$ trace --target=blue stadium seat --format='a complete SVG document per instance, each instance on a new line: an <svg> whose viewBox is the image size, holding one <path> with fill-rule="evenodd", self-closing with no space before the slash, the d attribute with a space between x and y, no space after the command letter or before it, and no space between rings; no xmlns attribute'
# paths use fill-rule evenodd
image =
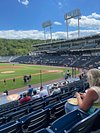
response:
<svg viewBox="0 0 100 133"><path fill-rule="evenodd" d="M27 109L23 109L15 112L12 112L12 113L4 115L6 116L6 121L17 120L21 117L28 114Z"/></svg>
<svg viewBox="0 0 100 133"><path fill-rule="evenodd" d="M96 118L97 118L100 111L99 109L92 114L85 118L81 121L80 121L71 128L68 130L65 129L65 133L90 133L92 131L92 127L95 122L96 124ZM100 125L99 124L99 126L100 126Z"/></svg>
<svg viewBox="0 0 100 133"><path fill-rule="evenodd" d="M50 110L49 113L50 111L50 117L51 121L53 121L60 117L64 115L65 113L64 104L65 106L66 101L64 101L59 103L58 103L53 106Z"/></svg>
<svg viewBox="0 0 100 133"><path fill-rule="evenodd" d="M41 102L34 104L29 107L29 110L30 112L35 111L40 109L44 109L45 105L45 104L44 100L43 102Z"/></svg>
<svg viewBox="0 0 100 133"><path fill-rule="evenodd" d="M52 123L50 129L56 133L63 133L65 129L66 131L70 129L74 126L74 125L88 116L87 114L82 111L77 109L78 110L75 110L61 117Z"/></svg>
<svg viewBox="0 0 100 133"><path fill-rule="evenodd" d="M18 122L13 121L6 124L2 124L4 125L0 126L0 133L22 133L21 126L22 125Z"/></svg>
<svg viewBox="0 0 100 133"><path fill-rule="evenodd" d="M32 115L32 113L30 116L26 116L26 120L23 121L23 120L20 119L20 121L22 121L22 128L23 132L32 133L42 128L44 128L48 126L49 124L49 117L50 119L49 114L49 110L43 110L43 111L36 113Z"/></svg>
<svg viewBox="0 0 100 133"><path fill-rule="evenodd" d="M34 132L37 133L54 133L51 129L47 128L43 128L45 129L42 129L38 131Z"/></svg>
<svg viewBox="0 0 100 133"><path fill-rule="evenodd" d="M45 99L45 105L48 105L53 104L59 101L59 97L57 96L53 97L52 97Z"/></svg>
<svg viewBox="0 0 100 133"><path fill-rule="evenodd" d="M100 129L100 108L98 108L99 112L97 117L92 127L92 131L96 131L96 130Z"/></svg>

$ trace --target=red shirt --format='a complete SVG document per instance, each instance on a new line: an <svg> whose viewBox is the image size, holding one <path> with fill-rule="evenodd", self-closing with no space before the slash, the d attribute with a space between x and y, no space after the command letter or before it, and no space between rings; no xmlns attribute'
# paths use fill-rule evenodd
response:
<svg viewBox="0 0 100 133"><path fill-rule="evenodd" d="M20 99L20 104L26 103L27 102L31 100L31 97L30 96L26 96L26 97Z"/></svg>

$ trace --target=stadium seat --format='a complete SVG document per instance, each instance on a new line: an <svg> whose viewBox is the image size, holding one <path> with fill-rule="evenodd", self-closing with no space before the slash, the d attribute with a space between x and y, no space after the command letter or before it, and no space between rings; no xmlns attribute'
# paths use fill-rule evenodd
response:
<svg viewBox="0 0 100 133"><path fill-rule="evenodd" d="M96 130L100 129L100 108L98 108L99 112L97 117L92 127L92 131L96 131Z"/></svg>
<svg viewBox="0 0 100 133"><path fill-rule="evenodd" d="M35 111L40 109L44 109L45 105L45 104L44 100L43 102L41 102L34 104L29 107L29 110L30 112Z"/></svg>
<svg viewBox="0 0 100 133"><path fill-rule="evenodd" d="M66 114L58 119L52 123L50 129L56 133L63 133L66 129L66 131L70 129L77 123L87 117L88 115L82 111L77 109L78 110L75 110L67 114Z"/></svg>
<svg viewBox="0 0 100 133"><path fill-rule="evenodd" d="M0 126L0 133L22 133L21 126L22 125L18 122L13 121L6 124L2 124L4 125Z"/></svg>
<svg viewBox="0 0 100 133"><path fill-rule="evenodd" d="M45 99L45 105L48 105L53 104L59 101L59 97L57 96L53 97L52 97Z"/></svg>
<svg viewBox="0 0 100 133"><path fill-rule="evenodd" d="M51 129L47 128L43 128L45 129L42 129L38 131L34 132L37 133L54 133Z"/></svg>
<svg viewBox="0 0 100 133"><path fill-rule="evenodd" d="M59 96L61 101L64 101L68 99L69 98L73 97L73 94L72 96L70 92L65 92L67 93L64 93Z"/></svg>
<svg viewBox="0 0 100 133"><path fill-rule="evenodd" d="M52 122L58 118L59 118L65 114L65 111L64 106L66 102L67 101L64 101L56 104L51 108L49 112L50 112L50 118Z"/></svg>
<svg viewBox="0 0 100 133"><path fill-rule="evenodd" d="M20 121L22 121L22 128L23 132L32 133L42 128L44 128L48 126L49 124L49 110L43 110L43 111L36 113L32 115L32 114L29 116L27 117L26 115L26 120L24 121L23 122L20 118Z"/></svg>
<svg viewBox="0 0 100 133"><path fill-rule="evenodd" d="M17 120L21 117L28 114L27 109L23 109L15 112L11 112L13 113L7 114L5 115L7 120L5 121Z"/></svg>
<svg viewBox="0 0 100 133"><path fill-rule="evenodd" d="M68 133L90 133L92 131L92 127L95 122L96 124L96 118L97 118L100 111L100 110L98 110L96 111L92 114L80 121L71 128L68 130L64 129L66 130L63 132ZM99 126L100 126L100 125L99 124Z"/></svg>

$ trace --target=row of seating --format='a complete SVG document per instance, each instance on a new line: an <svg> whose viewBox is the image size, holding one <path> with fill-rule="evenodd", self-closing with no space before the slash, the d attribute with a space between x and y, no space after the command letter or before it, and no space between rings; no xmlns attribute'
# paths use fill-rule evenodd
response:
<svg viewBox="0 0 100 133"><path fill-rule="evenodd" d="M88 116L87 115L87 114L82 111L78 109L76 110L75 110L67 114L66 114L52 123L50 127L42 129L34 133L89 133L95 129L96 130L100 129L100 109L98 109L92 114ZM99 125L97 128L96 125ZM97 122L98 117L99 119Z"/></svg>
<svg viewBox="0 0 100 133"><path fill-rule="evenodd" d="M62 94L64 92L69 92L75 90L76 87L78 92L78 88L79 90L80 91L84 91L82 90L86 89L85 84L85 82L81 80L78 81L74 81L73 83L69 83L69 84L62 87L61 86L61 90ZM0 105L0 113L2 113L3 111L3 113L10 110L14 108L21 107L22 106L22 109L25 104L24 105L19 105L18 99L17 101L13 101L2 105ZM38 100L40 99L35 99L35 101L32 101L36 103L37 102L43 101L41 100L43 99ZM26 104L26 105L30 103L31 103L31 101L27 103Z"/></svg>
<svg viewBox="0 0 100 133"><path fill-rule="evenodd" d="M47 108L43 109L39 109L38 104L37 107L36 105L37 109L36 111L32 111L32 112L28 114L24 114L15 121L15 120L7 122L7 123L0 126L0 133L2 132L5 133L11 132L12 133L17 133L18 130L19 133L22 132L34 132L42 128L49 126L49 124L56 120L58 118L65 114L64 106L66 101L62 101L64 102L59 102L55 104L53 104ZM16 113L11 116L13 117L17 117L17 114ZM19 115L25 111L23 109L23 112L19 112ZM9 117L10 120L13 118ZM19 132L19 128L20 126L20 130Z"/></svg>
<svg viewBox="0 0 100 133"><path fill-rule="evenodd" d="M43 52L43 54L32 56L22 56L18 58L17 58L11 62L27 63L36 64L50 65L53 66L51 65L56 66L62 66L66 65L70 67L78 67L82 68L86 67L87 68L91 68L91 64L93 68L94 66L99 67L100 56L99 55L97 56L85 55L87 56L78 54L75 55L71 54L66 53L68 54L44 54ZM97 63L99 64L94 64Z"/></svg>
<svg viewBox="0 0 100 133"><path fill-rule="evenodd" d="M60 94L54 97L48 97L41 101L41 98L36 99L40 101L38 101L36 102L38 103L34 102L34 100L29 103L26 105L26 104L20 107L14 108L11 110L4 112L0 113L0 124L3 124L8 122L12 120L16 120L22 116L30 114L32 112L36 111L40 109L44 109L48 108L52 106L52 107L58 103L65 101L69 98L73 96L74 95L70 92L71 93L67 92L69 93Z"/></svg>
<svg viewBox="0 0 100 133"><path fill-rule="evenodd" d="M57 119L53 122L50 121L50 116L49 109L45 109L47 110L43 110L36 113L36 112L29 114L31 115L25 116L21 118L17 121L12 121L8 123L1 126L0 127L0 133L89 133L93 130L96 125L97 122L99 122L98 124L100 125L100 109L97 109L93 114L89 115L86 113L78 109L73 111L69 113L64 115ZM96 128L95 129L95 130L100 129L100 127ZM98 117L99 119L99 121L95 121L97 120Z"/></svg>
<svg viewBox="0 0 100 133"><path fill-rule="evenodd" d="M77 90L74 85L72 84L74 83L70 84L69 85L62 88L63 90L61 91L65 93L61 93L55 96L50 96L43 98L45 99L41 98L38 98L31 101L23 105L19 105L14 107L14 108L11 109L6 111L2 111L0 114L0 124L3 124L8 122L12 120L16 120L21 117L21 116L26 115L34 111L41 109L45 109L50 107L56 105L56 103L59 103L65 101L69 98L73 96L74 96L74 95L76 91L80 91L83 89L79 88L81 89L77 88ZM81 83L79 80L78 83ZM76 85L78 84L76 83L75 83ZM66 91L63 91L64 90Z"/></svg>

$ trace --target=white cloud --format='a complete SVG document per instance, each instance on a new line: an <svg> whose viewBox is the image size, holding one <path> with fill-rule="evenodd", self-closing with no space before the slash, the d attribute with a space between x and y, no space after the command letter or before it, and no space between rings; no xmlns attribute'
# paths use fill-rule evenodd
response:
<svg viewBox="0 0 100 133"><path fill-rule="evenodd" d="M100 19L99 21L100 14L92 13L91 15L85 16L81 16L80 23L80 36L84 36L94 34L100 33ZM14 30L1 30L0 33L0 38L15 39L29 38L32 39L44 39L44 33L43 31L35 30L25 30L27 31L21 30L18 31ZM60 39L58 38L62 39L66 38L66 32L60 31L56 31L58 32L53 32L52 34L52 38L55 39ZM77 27L78 23L76 18L75 20L74 18L70 20L69 23L69 27L74 26L72 27ZM78 31L69 31L69 38L73 38L78 36L78 32L77 34ZM46 38L49 39L50 39L50 33L48 32L46 32ZM63 24L57 21L55 21L54 24L57 25L61 25ZM83 29L85 30L82 30Z"/></svg>
<svg viewBox="0 0 100 133"><path fill-rule="evenodd" d="M59 9L60 8L64 7L62 6L64 5L60 2L58 2Z"/></svg>
<svg viewBox="0 0 100 133"><path fill-rule="evenodd" d="M18 31L14 30L8 30L6 31L0 31L0 38L14 39L20 39L24 38L37 39L43 39L44 36L42 31L34 30L21 31L21 30Z"/></svg>
<svg viewBox="0 0 100 133"><path fill-rule="evenodd" d="M18 0L18 2L26 6L29 4L29 0Z"/></svg>
<svg viewBox="0 0 100 133"><path fill-rule="evenodd" d="M25 38L34 39L42 39L40 40L44 39L44 33L43 31L33 30L22 31L20 30L21 31L11 30L7 30L5 31L0 31L0 38L13 39L27 39ZM52 38L55 39L65 39L66 37L66 32L60 31L56 32L53 32L52 34ZM80 30L80 36L86 36L88 35L100 33L100 29L98 30ZM78 32L77 34L78 31L69 31L69 38L74 38L78 36ZM50 33L48 32L46 32L46 38L49 39L50 39Z"/></svg>
<svg viewBox="0 0 100 133"><path fill-rule="evenodd" d="M91 14L93 15L85 16L81 16L80 23L80 27L87 28L97 29L100 28L100 20L95 18L99 18L100 16L99 14L93 13ZM70 22L69 25L75 27L79 24L78 23L77 19L72 18L71 20L70 18Z"/></svg>
<svg viewBox="0 0 100 133"><path fill-rule="evenodd" d="M62 25L62 23L55 21L54 24L57 25Z"/></svg>
<svg viewBox="0 0 100 133"><path fill-rule="evenodd" d="M94 13L93 13L90 15L86 17L90 18L100 18L100 14Z"/></svg>

